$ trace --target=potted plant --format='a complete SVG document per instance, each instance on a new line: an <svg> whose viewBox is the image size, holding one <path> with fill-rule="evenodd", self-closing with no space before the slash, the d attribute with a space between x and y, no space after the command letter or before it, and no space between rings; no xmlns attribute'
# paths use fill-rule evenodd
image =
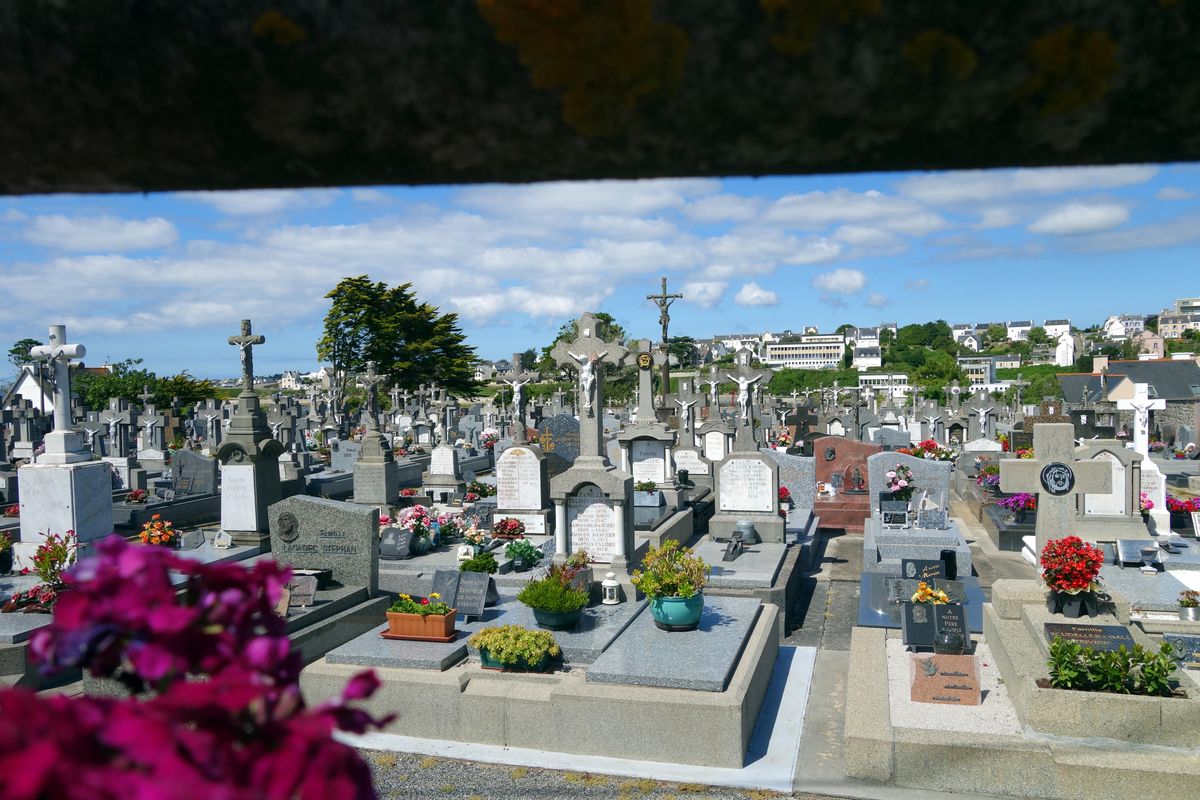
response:
<svg viewBox="0 0 1200 800"><path fill-rule="evenodd" d="M140 541L145 544L169 546L174 543L178 544L179 539L169 520L163 520L160 514L153 514L150 520L144 523L139 535Z"/></svg>
<svg viewBox="0 0 1200 800"><path fill-rule="evenodd" d="M22 592L13 593L0 611L4 613L52 613L60 593L68 589L62 578L62 573L77 560L78 542L74 530L68 530L64 535L48 534L43 542L38 547L33 558L32 572L42 581L32 588Z"/></svg>
<svg viewBox="0 0 1200 800"><path fill-rule="evenodd" d="M466 529L466 522L462 515L446 513L438 516L436 522L437 531L440 543L449 543L460 537Z"/></svg>
<svg viewBox="0 0 1200 800"><path fill-rule="evenodd" d="M488 538L486 533L473 524L461 533L465 543L471 546L475 554L480 554L487 543Z"/></svg>
<svg viewBox="0 0 1200 800"><path fill-rule="evenodd" d="M516 625L507 625L481 629L469 638L468 643L479 651L482 668L506 671L548 672L554 659L561 655L561 650L550 633L540 630L529 630Z"/></svg>
<svg viewBox="0 0 1200 800"><path fill-rule="evenodd" d="M658 491L657 484L653 481L637 481L634 485L634 505L638 507L657 507L665 504L665 497L662 492Z"/></svg>
<svg viewBox="0 0 1200 800"><path fill-rule="evenodd" d="M1168 495L1166 499L1166 504L1170 517L1170 528L1176 531L1194 535L1191 514L1200 510L1200 500L1195 498L1183 499Z"/></svg>
<svg viewBox="0 0 1200 800"><path fill-rule="evenodd" d="M524 572L537 565L543 555L543 551L524 539L512 541L505 546L505 556L511 560L513 572Z"/></svg>
<svg viewBox="0 0 1200 800"><path fill-rule="evenodd" d="M401 593L386 613L388 624L388 638L423 641L434 640L447 641L453 637L456 611L440 600L440 594L434 592L428 597L414 597Z"/></svg>
<svg viewBox="0 0 1200 800"><path fill-rule="evenodd" d="M1043 570L1042 577L1050 591L1047 600L1048 609L1053 613L1059 613L1069 618L1078 618L1086 612L1089 617L1098 615L1098 604L1094 593L1099 587L1099 573L1104 561L1103 550L1084 542L1078 536L1068 536L1061 539L1049 540L1043 550L1040 561Z"/></svg>
<svg viewBox="0 0 1200 800"><path fill-rule="evenodd" d="M569 569L559 565L551 567L544 578L528 582L518 595L517 599L532 609L535 619L540 627L552 630L565 630L572 629L579 623L583 610L589 602L589 592L585 589L572 588Z"/></svg>
<svg viewBox="0 0 1200 800"><path fill-rule="evenodd" d="M593 571L590 565L591 561L590 555L583 549L578 549L565 560L564 566L569 575L572 588L588 590L593 580Z"/></svg>
<svg viewBox="0 0 1200 800"><path fill-rule="evenodd" d="M1018 523L1026 522L1032 511L1036 515L1037 499L1035 495L1028 493L1019 493L1014 495L997 500L996 505L1009 510L1012 515L1012 521Z"/></svg>
<svg viewBox="0 0 1200 800"><path fill-rule="evenodd" d="M0 532L0 575L6 575L12 571L13 565L12 536L7 532Z"/></svg>
<svg viewBox="0 0 1200 800"><path fill-rule="evenodd" d="M509 517L494 521L492 534L494 538L507 540L524 539L525 527L524 523L517 519Z"/></svg>
<svg viewBox="0 0 1200 800"><path fill-rule="evenodd" d="M682 547L676 540L668 540L658 547L650 547L643 559L641 566L633 572L632 583L650 599L650 609L656 625L661 629L671 631L692 630L698 627L703 611L703 588L711 567L688 548Z"/></svg>
<svg viewBox="0 0 1200 800"><path fill-rule="evenodd" d="M1187 621L1200 621L1200 592L1193 590L1185 590L1179 594L1179 619Z"/></svg>
<svg viewBox="0 0 1200 800"><path fill-rule="evenodd" d="M498 569L498 563L494 555L489 552L482 552L477 554L472 558L462 562L459 566L460 572L475 572L491 574L495 574Z"/></svg>

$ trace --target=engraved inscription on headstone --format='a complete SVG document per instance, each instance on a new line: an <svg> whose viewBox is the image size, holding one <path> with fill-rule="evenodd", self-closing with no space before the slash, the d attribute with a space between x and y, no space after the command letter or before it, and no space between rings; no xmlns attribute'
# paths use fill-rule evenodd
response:
<svg viewBox="0 0 1200 800"><path fill-rule="evenodd" d="M631 470L635 482L640 481L651 481L657 483L663 483L666 479L665 443L661 441L644 439L635 439L630 442L629 455Z"/></svg>
<svg viewBox="0 0 1200 800"><path fill-rule="evenodd" d="M1100 625L1044 623L1044 632L1048 642L1052 642L1055 637L1060 637L1097 650L1108 651L1116 651L1122 646L1131 651L1135 644L1134 639L1126 627L1119 625Z"/></svg>
<svg viewBox="0 0 1200 800"><path fill-rule="evenodd" d="M310 575L299 575L292 578L287 587L290 591L290 606L306 607L313 604L317 588L317 577Z"/></svg>
<svg viewBox="0 0 1200 800"><path fill-rule="evenodd" d="M478 617L483 614L489 592L489 586L492 580L491 576L485 573L469 572L461 572L457 588L456 607L459 615Z"/></svg>
<svg viewBox="0 0 1200 800"><path fill-rule="evenodd" d="M496 479L498 507L505 509L522 509L535 510L541 508L543 503L541 488L541 473L536 455L528 447L514 446L505 450L498 460L496 470Z"/></svg>
<svg viewBox="0 0 1200 800"><path fill-rule="evenodd" d="M913 654L910 658L910 697L913 702L959 705L980 705L982 698L978 659L973 655Z"/></svg>
<svg viewBox="0 0 1200 800"><path fill-rule="evenodd" d="M772 485L772 472L770 466L756 458L734 458L721 464L718 470L719 494L718 504L720 511L771 512L774 508L777 491Z"/></svg>
<svg viewBox="0 0 1200 800"><path fill-rule="evenodd" d="M914 579L920 581L927 581L945 578L944 570L945 564L940 560L914 559L902 559L901 563L902 573L906 579Z"/></svg>
<svg viewBox="0 0 1200 800"><path fill-rule="evenodd" d="M935 632L932 604L904 602L902 606L901 623L903 642L904 646L932 646Z"/></svg>
<svg viewBox="0 0 1200 800"><path fill-rule="evenodd" d="M567 504L567 525L570 539L568 543L570 552L585 549L597 562L611 562L616 549L616 532L617 512L614 502L605 497L599 487L590 484L580 488L579 492L569 497Z"/></svg>
<svg viewBox="0 0 1200 800"><path fill-rule="evenodd" d="M410 550L413 536L411 531L395 527L387 527L381 533L381 539L379 557L385 560L400 560L412 557Z"/></svg>

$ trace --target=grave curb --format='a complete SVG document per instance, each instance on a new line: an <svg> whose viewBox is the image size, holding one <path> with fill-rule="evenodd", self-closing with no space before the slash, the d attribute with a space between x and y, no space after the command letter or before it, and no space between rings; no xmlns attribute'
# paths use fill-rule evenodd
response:
<svg viewBox="0 0 1200 800"><path fill-rule="evenodd" d="M896 761L893 745L894 738L890 717L890 706L888 682L879 678L887 675L886 628L865 628L856 626L851 630L850 659L847 677L844 740L845 745L844 756L847 777L890 783L895 775Z"/></svg>

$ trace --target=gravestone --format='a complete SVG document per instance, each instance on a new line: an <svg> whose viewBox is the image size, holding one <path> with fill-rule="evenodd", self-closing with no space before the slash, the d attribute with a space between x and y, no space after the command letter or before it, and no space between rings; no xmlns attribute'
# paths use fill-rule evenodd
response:
<svg viewBox="0 0 1200 800"><path fill-rule="evenodd" d="M346 440L333 439L330 443L330 471L353 472L354 466L358 459L361 449L361 443Z"/></svg>
<svg viewBox="0 0 1200 800"><path fill-rule="evenodd" d="M1044 623L1044 633L1047 643L1052 642L1054 638L1059 637L1099 651L1114 652L1122 646L1131 651L1136 643L1127 627L1120 625L1107 625Z"/></svg>
<svg viewBox="0 0 1200 800"><path fill-rule="evenodd" d="M382 529L379 553L380 560L404 560L412 557L411 546L413 535L412 531L392 526Z"/></svg>
<svg viewBox="0 0 1200 800"><path fill-rule="evenodd" d="M1003 459L999 462L1001 491L1012 493L1025 492L1038 494L1038 511L1035 525L1036 547L1035 558L1039 556L1048 540L1061 537L1068 531L1074 531L1078 495L1111 491L1111 468L1107 463L1083 462L1075 460L1074 429L1069 423L1045 423L1034 427L1034 443L1035 459Z"/></svg>
<svg viewBox="0 0 1200 800"><path fill-rule="evenodd" d="M549 489L546 461L536 445L517 445L507 448L496 461L497 513L502 517L512 517L524 523L527 534L545 534L550 532L550 510L547 506Z"/></svg>
<svg viewBox="0 0 1200 800"><path fill-rule="evenodd" d="M598 486L588 485L581 488L569 498L566 505L567 523L570 533L568 540L568 553L584 548L595 562L611 562L616 554L623 521L614 502L605 496Z"/></svg>
<svg viewBox="0 0 1200 800"><path fill-rule="evenodd" d="M293 496L272 505L268 509L272 555L281 563L299 568L331 570L333 580L347 587L357 586L366 587L371 597L377 594L378 568L379 513L377 508L306 496Z"/></svg>
<svg viewBox="0 0 1200 800"><path fill-rule="evenodd" d="M953 705L982 705L982 695L978 657L969 655L927 654L913 654L910 658L910 699L914 702Z"/></svg>
<svg viewBox="0 0 1200 800"><path fill-rule="evenodd" d="M217 481L219 470L219 464L217 460L189 450L177 450L172 457L172 466L176 495L197 495L212 494L217 491Z"/></svg>
<svg viewBox="0 0 1200 800"><path fill-rule="evenodd" d="M816 497L816 466L814 458L783 453L776 450L769 449L761 451L778 465L779 485L788 488L793 502L798 509L813 509Z"/></svg>
<svg viewBox="0 0 1200 800"><path fill-rule="evenodd" d="M538 437L538 444L546 460L548 477L552 478L568 469L579 455L580 449L580 423L575 417L565 414L558 414L540 422L537 427Z"/></svg>
<svg viewBox="0 0 1200 800"><path fill-rule="evenodd" d="M751 520L761 540L767 543L782 543L785 535L785 521L779 514L779 468L776 461L761 452L733 452L715 467L716 508L709 524L709 538L720 541L730 537L740 521Z"/></svg>
<svg viewBox="0 0 1200 800"><path fill-rule="evenodd" d="M881 428L875 431L874 439L874 443L879 445L885 449L890 451L910 447L912 443L910 434L906 431L887 428Z"/></svg>
<svg viewBox="0 0 1200 800"><path fill-rule="evenodd" d="M870 496L877 499L885 491L889 481L886 474L900 466L908 467L912 474L912 482L917 494L924 490L930 498L949 498L951 473L953 468L952 462L923 459L899 453L877 453L867 458L868 468Z"/></svg>

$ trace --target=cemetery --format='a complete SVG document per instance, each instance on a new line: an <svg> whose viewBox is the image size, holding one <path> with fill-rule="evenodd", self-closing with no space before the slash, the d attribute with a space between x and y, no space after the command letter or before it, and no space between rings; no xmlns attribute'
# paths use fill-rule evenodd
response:
<svg viewBox="0 0 1200 800"><path fill-rule="evenodd" d="M1140 388L1129 402L1136 425L1131 441L1079 436L1080 419L1051 405L1018 419L983 396L904 407L824 392L815 406L758 391L771 374L743 350L704 394L695 379L680 380L678 396L655 396L663 353L651 340L613 341L599 318L585 313L549 353L574 390L531 408L539 372L513 372L508 403L454 397L436 385L381 391L388 377L374 361L352 380L362 400L353 410L335 393L264 400L254 385L254 350L268 345L247 320L228 341L241 354L238 398L158 411L149 388L94 413L71 401L71 362L86 354L57 324L31 353L55 371L57 397L52 418L14 411L10 462L0 600L0 668L7 683L41 690L77 684L88 698L128 697L131 674L78 665L49 674L38 667L71 564L101 564L116 538L179 558L164 588L182 602L191 570L231 568L250 576L277 564L292 571L272 612L300 665L297 685L310 705L337 701L365 668L379 683L363 708L383 726L360 740L364 747L405 750L416 740L449 742L486 761L486 747L610 761L605 769L639 775L652 763L704 770L716 783L762 789L805 786L802 759L815 745L808 728L836 725L841 780L952 792L1055 798L1120 797L1122 781L1137 781L1147 797L1177 797L1199 784L1200 548L1195 537L1200 503L1175 486L1170 497L1145 435L1153 403ZM834 705L822 694L821 646L801 643L826 615L811 594L820 580L846 586L844 669ZM607 374L624 369L637 378L636 402L617 405L606 396ZM1154 747L1154 757L1096 771L1132 747ZM1109 663L1105 685L1085 685L1096 673L1090 663Z"/></svg>

